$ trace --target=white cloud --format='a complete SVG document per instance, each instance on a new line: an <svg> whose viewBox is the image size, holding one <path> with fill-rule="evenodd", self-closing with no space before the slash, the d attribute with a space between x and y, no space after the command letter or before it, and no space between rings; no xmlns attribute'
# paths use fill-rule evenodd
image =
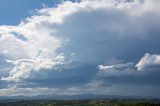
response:
<svg viewBox="0 0 160 106"><path fill-rule="evenodd" d="M152 55L148 53L147 53L143 56L145 57L142 57L138 63L136 65L137 70L155 70L160 69L160 55L155 54L153 55Z"/></svg>
<svg viewBox="0 0 160 106"><path fill-rule="evenodd" d="M40 57L33 60L29 59L23 59L15 61L9 60L7 60L7 62L15 65L15 66L10 72L10 76L6 78L1 78L4 80L12 80L17 81L19 80L28 78L32 76L33 73L34 75L34 71L36 72L40 70L51 69L55 70L53 69L58 68L57 66L65 63L65 56L62 54L61 54L57 56L54 60L42 58Z"/></svg>
<svg viewBox="0 0 160 106"><path fill-rule="evenodd" d="M62 56L61 55L60 53L56 54L56 49L60 47L61 44L59 40L55 38L50 36L51 31L46 28L42 26L37 26L36 24L42 23L39 20L39 23L29 22L25 24L12 27L8 26L1 26L0 28L0 32L1 36L0 41L1 46L0 49L0 54L4 57L7 62L6 64L12 64L14 68L10 69L10 76L7 78L13 77L13 79L17 79L23 77L25 78L30 76L30 71L44 69L50 69L54 66L61 63L63 58L57 59ZM32 25L27 25L30 24Z"/></svg>
<svg viewBox="0 0 160 106"><path fill-rule="evenodd" d="M117 76L115 77L122 76L134 76L136 71L133 67L135 65L132 63L126 63L124 64L107 65L99 65L98 67L99 71L97 75L97 76L102 77L112 77L113 75L113 77Z"/></svg>

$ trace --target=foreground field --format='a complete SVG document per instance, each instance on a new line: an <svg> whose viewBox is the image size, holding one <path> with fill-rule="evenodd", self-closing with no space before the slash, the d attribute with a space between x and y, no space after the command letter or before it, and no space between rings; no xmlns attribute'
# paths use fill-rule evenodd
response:
<svg viewBox="0 0 160 106"><path fill-rule="evenodd" d="M1 101L0 106L160 106L160 104L159 100L133 100L127 99L123 100L119 99L110 99L112 100L107 99L95 100L97 99L94 99L90 100L11 100L5 101L7 100Z"/></svg>

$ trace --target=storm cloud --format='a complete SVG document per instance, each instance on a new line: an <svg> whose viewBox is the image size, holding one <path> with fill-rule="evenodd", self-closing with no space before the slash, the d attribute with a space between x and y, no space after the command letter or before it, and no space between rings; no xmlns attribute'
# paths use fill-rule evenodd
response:
<svg viewBox="0 0 160 106"><path fill-rule="evenodd" d="M80 2L76 2L66 1L52 8L42 8L30 17L28 17L17 26L0 25L0 30L0 96L11 95L37 95L53 94L63 95L64 94L80 94L89 93L93 94L126 95L151 96L159 96L158 89L160 86L159 80L160 74L159 70L160 66L160 41L160 16L159 14L160 10L159 6L160 2L155 0L132 0L128 1L122 0L83 0ZM134 89L138 87L140 89Z"/></svg>

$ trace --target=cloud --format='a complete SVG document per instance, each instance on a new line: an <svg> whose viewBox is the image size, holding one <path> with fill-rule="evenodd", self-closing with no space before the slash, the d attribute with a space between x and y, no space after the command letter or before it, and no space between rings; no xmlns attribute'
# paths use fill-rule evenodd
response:
<svg viewBox="0 0 160 106"><path fill-rule="evenodd" d="M1 26L0 29L1 38L0 41L1 46L0 49L1 52L0 52L3 57L3 58L0 59L4 59L6 66L11 66L9 70L10 76L7 78L3 78L6 79L13 77L12 79L16 79L29 77L30 75L29 73L35 70L48 69L52 69L52 67L58 64L63 64L65 56L61 53L58 53L58 55L55 51L59 46L60 48L60 42L54 38L50 36L49 31L47 31L47 27L45 30L45 28L41 29L41 28L36 26L33 22L27 22L26 24L12 27L8 26ZM31 26L27 24L32 24Z"/></svg>
<svg viewBox="0 0 160 106"><path fill-rule="evenodd" d="M17 81L15 80L25 79L31 77L34 71L36 72L37 71L44 69L52 69L53 67L53 70L57 68L58 70L58 65L64 64L65 62L65 58L63 54L61 54L59 55L54 59L56 60L46 59L42 59L41 57L34 60L28 59L23 59L15 61L10 60L6 60L7 62L15 65L15 66L10 72L10 76L7 78L3 78L1 79L13 80Z"/></svg>
<svg viewBox="0 0 160 106"><path fill-rule="evenodd" d="M114 76L112 77L118 76L116 77L121 76L134 76L136 72L136 70L134 68L134 64L132 63L126 63L124 64L107 65L99 65L98 68L100 70L98 74L99 77L109 77Z"/></svg>
<svg viewBox="0 0 160 106"><path fill-rule="evenodd" d="M74 94L83 93L101 93L113 93L110 85L115 86L115 92L120 89L116 86L126 85L128 87L130 83L135 85L140 83L143 84L156 86L158 76L153 75L143 76L142 75L136 76L140 72L135 69L139 70L148 68L151 69L155 69L147 65L151 63L153 65L158 64L157 59L159 55L152 55L144 56L136 66L136 69L134 65L141 56L148 52L148 53L159 54L160 50L159 43L160 24L159 19L160 18L159 11L159 2L148 0L143 1L133 0L126 2L126 0L84 0L80 2L76 2L66 1L56 7L50 8L42 8L30 17L27 18L18 25L10 26L5 25L0 27L0 73L1 81L8 85L2 84L3 91L15 88L21 91L20 93L14 89L11 95L19 94L24 95L26 91L31 92L35 90L30 88L38 89L35 94L39 94L41 87L45 89L45 92L57 92L49 89L56 88L59 92L66 91L63 93L68 94L75 90ZM145 63L144 59L150 61ZM154 76L155 80L150 78ZM106 92L105 89L111 89ZM8 95L7 93L3 93L3 95ZM87 92L83 90L87 88Z"/></svg>
<svg viewBox="0 0 160 106"><path fill-rule="evenodd" d="M60 90L56 88L49 88L45 87L41 88L40 87L34 88L29 88L31 87L25 88L18 88L15 86L11 86L13 87L4 88L0 90L0 96L8 95L13 96L20 96L24 95L27 96L31 96L44 95L44 94L47 95L51 95L52 93L51 92L57 92ZM57 93L53 93L55 94ZM29 93L26 93L27 92Z"/></svg>
<svg viewBox="0 0 160 106"><path fill-rule="evenodd" d="M148 53L147 53L143 56L145 57L142 57L138 63L137 62L136 66L138 70L159 70L160 68L160 55L155 54L153 55L152 55Z"/></svg>

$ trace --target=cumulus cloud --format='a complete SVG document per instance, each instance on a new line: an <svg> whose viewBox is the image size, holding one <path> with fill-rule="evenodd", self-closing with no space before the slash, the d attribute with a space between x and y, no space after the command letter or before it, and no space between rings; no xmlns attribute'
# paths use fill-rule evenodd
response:
<svg viewBox="0 0 160 106"><path fill-rule="evenodd" d="M34 23L30 22L29 22L26 24L13 27L1 26L0 29L1 38L0 40L1 48L0 46L1 55L5 58L0 58L6 60L6 64L12 64L12 67L14 68L10 68L10 76L8 77L13 77L15 76L20 77L24 77L29 76L28 74L30 71L31 70L50 69L54 66L58 64L62 64L64 61L64 57L61 53L57 54L56 54L55 50L59 47L60 47L60 42L54 38L50 36L49 31L45 31L45 29L43 29L40 31L41 28L37 28L35 24ZM34 24L33 25L33 26L34 27L26 25L30 23ZM26 26L27 26L29 27L27 29Z"/></svg>
<svg viewBox="0 0 160 106"><path fill-rule="evenodd" d="M136 66L138 70L159 70L160 68L160 55L155 54L153 55L152 55L148 53L147 53L143 56L145 57L142 57L138 63L137 62Z"/></svg>
<svg viewBox="0 0 160 106"><path fill-rule="evenodd" d="M86 87L87 92L93 93L92 91L97 92L101 89L103 92L109 87L104 83L119 81L114 77L121 78L122 82L125 83L130 81L135 83L139 82L134 78L129 80L128 76L134 76L136 72L134 65L141 55L143 55L147 52L152 53L159 53L160 47L158 46L160 37L159 34L160 23L159 21L160 15L158 14L160 10L158 1L154 0L114 0L84 0L80 2L76 2L66 1L56 7L37 10L36 14L21 21L19 25L11 26L3 25L5 26L0 26L0 71L1 82L7 81L8 85L12 85L23 92L27 91L31 92L34 91L32 87L38 88L37 93L38 95L41 87L45 87L45 92L49 91L49 87L57 87L62 91L70 86L70 91L65 91L71 93L73 90L75 93L82 92ZM155 66L159 65L159 55L152 55L146 54L136 66L138 70L151 69ZM96 79L97 75L103 77L110 77L110 80L104 81ZM16 94L17 90L12 90L12 95ZM100 64L110 64L108 65L98 65ZM95 86L98 90L93 89ZM24 92L19 94L25 95ZM113 57L116 61L112 61ZM138 81L143 83L146 81ZM2 91L6 91L4 87ZM22 90L21 87L25 87ZM54 90L50 92L56 92ZM8 89L13 89L11 88L5 88Z"/></svg>
<svg viewBox="0 0 160 106"><path fill-rule="evenodd" d="M52 68L54 69L59 68L57 66L65 63L65 59L64 61L65 57L62 55L64 54L62 54L58 55L56 58L55 56L55 60L47 59L38 58L34 60L28 59L22 59L15 61L10 60L6 60L7 62L15 65L15 66L10 72L10 76L7 78L3 78L1 79L14 80L17 81L15 80L25 79L31 77L34 71L38 71L44 69L52 69Z"/></svg>

